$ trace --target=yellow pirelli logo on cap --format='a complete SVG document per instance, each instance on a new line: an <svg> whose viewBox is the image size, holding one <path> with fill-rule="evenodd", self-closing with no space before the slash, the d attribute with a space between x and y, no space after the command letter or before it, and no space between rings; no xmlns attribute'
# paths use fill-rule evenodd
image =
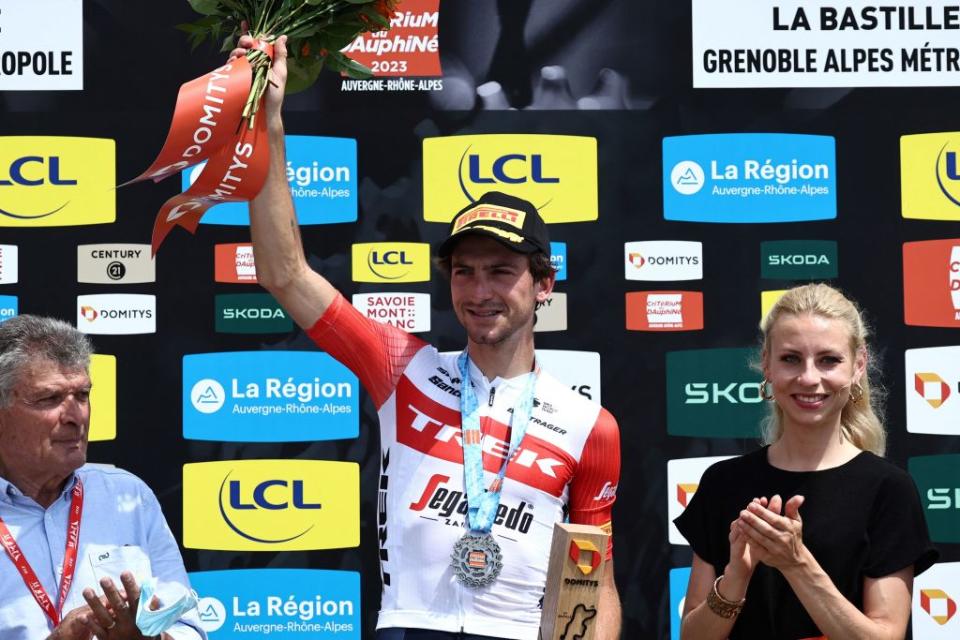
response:
<svg viewBox="0 0 960 640"><path fill-rule="evenodd" d="M373 283L390 282L402 283L430 281L430 246L426 243L381 242L354 244L352 248L352 281Z"/></svg>
<svg viewBox="0 0 960 640"><path fill-rule="evenodd" d="M424 168L423 172L424 219L433 222L449 222L456 213L488 191L499 191L527 200L533 204L547 223L590 221L598 219L597 152L596 139L591 137L543 135L489 134L427 138L423 144Z"/></svg>
<svg viewBox="0 0 960 640"><path fill-rule="evenodd" d="M462 230L466 226L476 221L494 220L508 224L518 229L522 229L525 220L526 212L521 211L510 208L488 205L479 205L461 215L454 224L453 234Z"/></svg>
<svg viewBox="0 0 960 640"><path fill-rule="evenodd" d="M110 139L60 137L1 137L0 142L0 226L17 227L50 227L110 223L115 221L116 208L115 185L115 142Z"/></svg>
<svg viewBox="0 0 960 640"><path fill-rule="evenodd" d="M186 464L183 468L183 543L186 548L247 551L281 551L350 548L359 546L359 468L357 463L289 459L285 460L244 460Z"/></svg>
<svg viewBox="0 0 960 640"><path fill-rule="evenodd" d="M91 412L90 416L89 441L101 441L114 440L116 436L116 426L117 372L116 357L112 355L94 354L91 359L89 372L92 384L90 399Z"/></svg>
<svg viewBox="0 0 960 640"><path fill-rule="evenodd" d="M960 132L901 136L900 141L901 169L901 193L902 217L913 219L960 221L960 169L957 162L957 155L960 150Z"/></svg>

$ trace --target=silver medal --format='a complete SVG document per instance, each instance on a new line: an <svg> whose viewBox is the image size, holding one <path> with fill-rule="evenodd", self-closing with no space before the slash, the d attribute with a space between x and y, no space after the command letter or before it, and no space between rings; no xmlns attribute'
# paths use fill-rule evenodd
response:
<svg viewBox="0 0 960 640"><path fill-rule="evenodd" d="M467 587L478 588L491 584L498 576L502 569L502 554L498 544L489 533L481 534L476 534L468 532L455 543L451 557L451 563L458 580Z"/></svg>

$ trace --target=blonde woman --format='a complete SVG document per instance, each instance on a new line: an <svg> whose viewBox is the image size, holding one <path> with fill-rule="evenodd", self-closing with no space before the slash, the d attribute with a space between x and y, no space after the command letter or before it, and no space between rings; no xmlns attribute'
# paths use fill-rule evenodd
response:
<svg viewBox="0 0 960 640"><path fill-rule="evenodd" d="M707 470L693 499L676 523L695 553L683 613L682 640L757 639L798 640L811 638L889 640L904 638L909 619L913 578L936 561L915 485L906 473L884 459L885 433L869 382L867 332L859 309L838 291L820 283L790 289L771 310L762 325L763 343L761 362L764 395L773 406L764 434L766 446L755 452L715 464Z"/></svg>

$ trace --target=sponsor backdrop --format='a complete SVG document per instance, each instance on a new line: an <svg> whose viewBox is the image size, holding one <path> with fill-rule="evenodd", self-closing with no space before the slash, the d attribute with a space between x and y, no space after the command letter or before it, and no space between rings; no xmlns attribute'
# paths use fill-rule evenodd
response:
<svg viewBox="0 0 960 640"><path fill-rule="evenodd" d="M955 6L919 2L737 1L534 0L525 2L402 0L390 34L366 36L347 49L376 72L365 81L324 74L315 87L286 99L289 186L298 206L308 258L366 315L411 331L447 351L460 349L465 338L451 310L448 285L429 262L452 214L491 188L535 201L550 224L558 291L539 311L537 343L541 364L578 393L604 403L621 423L624 466L614 514L615 576L624 602L625 638L674 638L692 552L668 522L686 506L710 461L753 450L764 405L754 370L760 314L785 288L822 279L843 287L867 309L888 401L889 458L914 474L943 562L916 583L913 627L916 638L957 638L960 630L960 195L959 51L954 41L960 18ZM193 52L175 25L196 19L186 0L152 3L115 0L0 0L0 322L22 312L60 316L87 332L96 345L90 459L130 468L153 486L185 554L211 638L370 638L380 598L377 533L379 438L374 408L353 375L316 348L257 282L244 205L211 208L194 237L174 230L154 261L148 244L155 211L193 179L192 171L158 184L112 188L148 164L163 140L178 86L216 67L223 55L204 46Z"/></svg>

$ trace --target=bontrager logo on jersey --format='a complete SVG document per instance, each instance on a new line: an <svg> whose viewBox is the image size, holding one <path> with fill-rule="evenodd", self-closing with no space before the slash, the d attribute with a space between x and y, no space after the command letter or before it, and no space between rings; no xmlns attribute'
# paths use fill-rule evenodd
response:
<svg viewBox="0 0 960 640"><path fill-rule="evenodd" d="M422 518L439 522L448 526L463 528L468 508L466 496L462 488L457 489L450 486L451 477L443 474L434 474L428 479L424 488L418 499L409 505L410 510L416 512ZM499 534L497 528L501 527L513 533L528 534L534 521L533 506L522 500L519 504L511 506L503 502L498 506L494 521L494 535Z"/></svg>
<svg viewBox="0 0 960 640"><path fill-rule="evenodd" d="M217 295L215 299L215 331L221 333L285 333L293 330L293 321L274 298L269 294L229 294Z"/></svg>
<svg viewBox="0 0 960 640"><path fill-rule="evenodd" d="M190 584L200 597L197 610L201 626L213 640L220 638L261 638L268 628L285 638L302 638L333 637L350 640L360 640L360 577L358 572L308 569L233 569L233 570L193 572L189 574Z"/></svg>
<svg viewBox="0 0 960 640"><path fill-rule="evenodd" d="M339 439L357 437L359 421L358 380L347 368L325 353L288 351L255 351L185 355L183 359L183 436L188 439L251 442L278 442Z"/></svg>
<svg viewBox="0 0 960 640"><path fill-rule="evenodd" d="M441 76L441 70L438 31L439 17L439 0L403 0L391 17L389 30L362 34L342 50L347 56L370 69L375 77L410 76L420 78ZM389 82L384 86L388 89L420 89L421 85L412 79L405 82ZM354 85L348 85L345 79L343 90L351 90ZM442 88L432 83L430 87Z"/></svg>
<svg viewBox="0 0 960 640"><path fill-rule="evenodd" d="M154 295L136 294L104 294L77 296L77 328L82 332L90 334L108 334L123 335L156 333L156 299Z"/></svg>
<svg viewBox="0 0 960 640"><path fill-rule="evenodd" d="M904 312L906 325L945 327L960 327L960 239L905 242L903 246L904 282Z"/></svg>
<svg viewBox="0 0 960 640"><path fill-rule="evenodd" d="M89 373L92 385L90 396L90 406L89 441L103 441L116 439L116 401L117 389L116 356L104 354L92 354L90 362Z"/></svg>
<svg viewBox="0 0 960 640"><path fill-rule="evenodd" d="M536 353L537 360L543 370L549 373L560 382L565 384L578 394L598 404L601 404L601 365L599 353L583 351L538 349Z"/></svg>
<svg viewBox="0 0 960 640"><path fill-rule="evenodd" d="M375 283L390 282L403 283L428 281L430 277L430 249L428 243L383 242L354 244L352 248L352 281Z"/></svg>
<svg viewBox="0 0 960 640"><path fill-rule="evenodd" d="M310 225L353 222L357 220L357 181L356 172L357 162L356 139L287 135L285 139L287 154L286 177L290 187L299 225ZM248 207L246 203L223 203L210 208L201 219L201 223L225 225L249 225ZM181 183L184 190L190 187L205 167L205 162L181 172Z"/></svg>
<svg viewBox="0 0 960 640"><path fill-rule="evenodd" d="M567 245L563 242L551 242L550 245L551 257L550 255L551 265L555 270L557 282L564 281L567 279Z"/></svg>
<svg viewBox="0 0 960 640"><path fill-rule="evenodd" d="M598 219L596 138L546 135L490 134L428 138L423 141L424 165L424 219L433 222L449 222L456 212L491 190L500 191L531 201L547 223L589 221Z"/></svg>
<svg viewBox="0 0 960 640"><path fill-rule="evenodd" d="M30 2L4 2L0 16L0 91L83 90L83 3L75 0L34 0Z"/></svg>
<svg viewBox="0 0 960 640"><path fill-rule="evenodd" d="M534 325L534 332L540 332L563 331L567 330L567 294L554 291L546 300L536 305L536 321Z"/></svg>
<svg viewBox="0 0 960 640"><path fill-rule="evenodd" d="M2 322L18 315L19 303L17 296L5 295L0 295L0 322Z"/></svg>
<svg viewBox="0 0 960 640"><path fill-rule="evenodd" d="M353 294L352 303L364 316L396 327L411 333L430 332L431 322L430 295L422 293L411 293L399 292L395 293L382 292L378 293Z"/></svg>
<svg viewBox="0 0 960 640"><path fill-rule="evenodd" d="M46 227L109 223L115 221L115 141L108 139L53 137L2 137L0 141L0 226L19 227Z"/></svg>
<svg viewBox="0 0 960 640"><path fill-rule="evenodd" d="M909 219L947 220L960 221L960 173L957 162L957 153L960 148L960 133L952 132L901 136L900 142L901 192L902 216Z"/></svg>
<svg viewBox="0 0 960 640"><path fill-rule="evenodd" d="M905 353L905 380L907 431L913 433L923 433L945 435L960 435L960 346L909 349Z"/></svg>
<svg viewBox="0 0 960 640"><path fill-rule="evenodd" d="M667 371L667 434L703 437L756 437L765 409L760 392L760 384L757 374L749 364L759 357L753 348L725 348L668 352L666 357Z"/></svg>
<svg viewBox="0 0 960 640"><path fill-rule="evenodd" d="M626 294L626 329L638 331L679 331L703 329L703 296L702 292L680 291L653 291L648 292L630 292Z"/></svg>
<svg viewBox="0 0 960 640"><path fill-rule="evenodd" d="M935 564L923 573L915 577L914 582L911 623L914 638L928 640L953 640L960 631L960 616L958 612L957 602L960 597L960 562L941 562Z"/></svg>
<svg viewBox="0 0 960 640"><path fill-rule="evenodd" d="M960 479L957 475L956 470L960 464L960 454L911 457L908 461L908 469L918 488L932 540L936 542L960 542Z"/></svg>
<svg viewBox="0 0 960 640"><path fill-rule="evenodd" d="M703 278L702 251L702 243L689 241L645 241L624 243L625 279L630 280L665 281L699 280Z"/></svg>
<svg viewBox="0 0 960 640"><path fill-rule="evenodd" d="M184 546L188 548L244 551L290 551L356 547L359 543L359 469L357 463L287 459L283 460L241 460L186 464L183 469L184 497Z"/></svg>
<svg viewBox="0 0 960 640"><path fill-rule="evenodd" d="M257 280L253 248L250 243L239 243L235 244L219 244L215 246L215 282L239 284L256 284Z"/></svg>
<svg viewBox="0 0 960 640"><path fill-rule="evenodd" d="M761 243L761 277L765 279L782 280L825 280L838 277L838 250L836 241L806 240L796 241L769 241Z"/></svg>
<svg viewBox="0 0 960 640"><path fill-rule="evenodd" d="M836 218L836 173L834 137L790 134L707 134L663 138L663 187L665 219L694 222L747 223L790 222Z"/></svg>
<svg viewBox="0 0 960 640"><path fill-rule="evenodd" d="M78 282L83 283L112 284L127 284L155 282L155 260L151 254L151 247L147 244L92 244L90 245L79 245L77 249L77 264Z"/></svg>
<svg viewBox="0 0 960 640"><path fill-rule="evenodd" d="M0 284L13 284L18 282L18 247L15 245L0 245Z"/></svg>
<svg viewBox="0 0 960 640"><path fill-rule="evenodd" d="M688 505L699 485L703 473L712 465L723 460L729 459L733 456L714 456L668 460L667 466L667 522L669 543L679 545L688 545L687 541L680 533L672 521L680 516Z"/></svg>

